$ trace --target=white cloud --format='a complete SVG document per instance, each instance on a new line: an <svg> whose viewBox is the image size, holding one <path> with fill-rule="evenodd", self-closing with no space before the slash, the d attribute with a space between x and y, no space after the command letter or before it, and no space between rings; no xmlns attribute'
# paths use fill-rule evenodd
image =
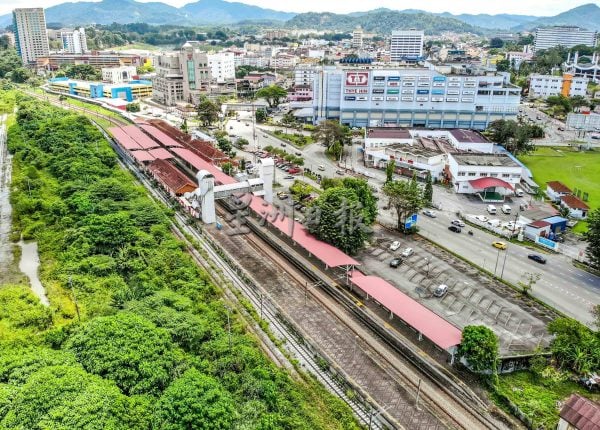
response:
<svg viewBox="0 0 600 430"><path fill-rule="evenodd" d="M495 14L502 13L552 16L582 4L589 3L591 0L514 0L492 1L455 0L450 3L446 0L422 0L416 4L412 2L393 0L378 0L368 3L363 0L304 0L300 2L283 2L279 0L240 0L245 3L278 10L287 10L295 12L320 12L327 11L339 13L367 10L382 7L399 10L401 9L416 8L432 12L471 13L484 13ZM15 7L49 7L63 2L63 0L0 0L0 14L10 13ZM190 0L163 0L164 2L178 7L190 2Z"/></svg>

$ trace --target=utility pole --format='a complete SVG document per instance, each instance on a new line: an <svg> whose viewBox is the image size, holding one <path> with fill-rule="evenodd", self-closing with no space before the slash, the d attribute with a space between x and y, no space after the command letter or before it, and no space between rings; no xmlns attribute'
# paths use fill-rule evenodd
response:
<svg viewBox="0 0 600 430"><path fill-rule="evenodd" d="M498 250L496 262L494 270L494 277L496 274L497 268L499 260L500 250L502 249L498 248Z"/></svg>
<svg viewBox="0 0 600 430"><path fill-rule="evenodd" d="M507 248L504 259L502 268L501 273L500 279L503 279L503 275L507 257L509 249ZM513 226L511 236L511 240L514 236L515 230L517 221L519 217L519 215L517 212L515 215L515 220Z"/></svg>
<svg viewBox="0 0 600 430"><path fill-rule="evenodd" d="M416 405L416 409L420 411L419 405L419 401L420 397L421 387L422 380L420 377L419 380L417 389L416 402L415 407Z"/></svg>

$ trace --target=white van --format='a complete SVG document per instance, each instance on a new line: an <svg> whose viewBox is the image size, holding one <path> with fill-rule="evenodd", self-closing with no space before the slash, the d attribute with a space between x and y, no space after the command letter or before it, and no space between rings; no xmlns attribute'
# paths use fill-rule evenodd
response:
<svg viewBox="0 0 600 430"><path fill-rule="evenodd" d="M319 171L324 171L325 169L326 168L322 165L319 165L318 168Z"/></svg>
<svg viewBox="0 0 600 430"><path fill-rule="evenodd" d="M524 191L521 188L515 187L515 195L518 197L522 197L524 195Z"/></svg>
<svg viewBox="0 0 600 430"><path fill-rule="evenodd" d="M508 204L504 204L501 209L504 214L510 214L511 212L511 208Z"/></svg>
<svg viewBox="0 0 600 430"><path fill-rule="evenodd" d="M497 213L497 209L496 206L490 204L490 205L487 206L487 212L490 214L495 214Z"/></svg>

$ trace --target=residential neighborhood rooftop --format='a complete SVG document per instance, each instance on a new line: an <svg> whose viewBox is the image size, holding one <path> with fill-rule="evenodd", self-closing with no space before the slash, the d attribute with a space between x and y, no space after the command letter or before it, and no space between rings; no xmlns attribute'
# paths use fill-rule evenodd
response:
<svg viewBox="0 0 600 430"><path fill-rule="evenodd" d="M485 154L469 153L467 154L453 154L452 156L459 165L485 166L500 167L519 167L521 166L506 154Z"/></svg>
<svg viewBox="0 0 600 430"><path fill-rule="evenodd" d="M562 183L558 181L549 181L551 182L547 182L547 186L549 186L553 191L561 193L572 193L572 190Z"/></svg>

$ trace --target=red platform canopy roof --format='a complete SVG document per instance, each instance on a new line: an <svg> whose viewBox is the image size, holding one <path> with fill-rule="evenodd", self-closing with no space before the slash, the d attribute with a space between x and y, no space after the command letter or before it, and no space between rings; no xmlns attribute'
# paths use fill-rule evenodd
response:
<svg viewBox="0 0 600 430"><path fill-rule="evenodd" d="M459 329L401 291L383 279L375 276L366 276L360 272L354 271L352 275L351 282L363 291L372 297L393 313L442 349L446 350L461 343L462 333Z"/></svg>
<svg viewBox="0 0 600 430"><path fill-rule="evenodd" d="M472 180L469 181L470 185L475 189L485 189L493 187L500 187L509 189L514 190L513 186L509 183L505 181L498 178L488 177L483 177L478 179Z"/></svg>

